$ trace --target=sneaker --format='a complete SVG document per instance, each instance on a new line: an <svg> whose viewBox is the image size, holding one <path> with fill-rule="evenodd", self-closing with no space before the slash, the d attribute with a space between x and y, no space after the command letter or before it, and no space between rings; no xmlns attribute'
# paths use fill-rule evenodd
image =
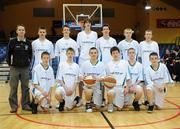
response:
<svg viewBox="0 0 180 129"><path fill-rule="evenodd" d="M37 113L38 109L37 111L38 104L35 104L34 101L31 103L32 109L32 114L37 114Z"/></svg>
<svg viewBox="0 0 180 129"><path fill-rule="evenodd" d="M82 98L78 96L74 99L78 100L76 106L79 107L82 105ZM76 98L77 98L77 99Z"/></svg>
<svg viewBox="0 0 180 129"><path fill-rule="evenodd" d="M92 107L90 103L86 103L86 112L90 112L88 113L92 112Z"/></svg>
<svg viewBox="0 0 180 129"><path fill-rule="evenodd" d="M63 101L59 103L59 109L58 107L59 111L63 111L64 109L65 104L65 100L63 98Z"/></svg>
<svg viewBox="0 0 180 129"><path fill-rule="evenodd" d="M114 109L113 108L113 104L108 104L108 112L111 113L112 113Z"/></svg>
<svg viewBox="0 0 180 129"><path fill-rule="evenodd" d="M152 106L148 106L148 110L147 111L148 113L152 113L154 108L154 105L150 105Z"/></svg>
<svg viewBox="0 0 180 129"><path fill-rule="evenodd" d="M77 96L76 96L74 100L74 104L78 107L80 107L82 103L82 101L81 97Z"/></svg>
<svg viewBox="0 0 180 129"><path fill-rule="evenodd" d="M104 98L102 101L102 103L101 107L105 107L106 101Z"/></svg>
<svg viewBox="0 0 180 129"><path fill-rule="evenodd" d="M132 104L134 108L135 111L140 111L140 106L138 102L139 101L135 101L135 99Z"/></svg>
<svg viewBox="0 0 180 129"><path fill-rule="evenodd" d="M146 106L150 103L147 101L147 100L142 104Z"/></svg>

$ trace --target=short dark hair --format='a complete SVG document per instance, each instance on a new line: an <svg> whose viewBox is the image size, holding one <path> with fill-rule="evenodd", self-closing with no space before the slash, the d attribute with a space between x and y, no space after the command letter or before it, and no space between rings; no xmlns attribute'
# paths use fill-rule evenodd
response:
<svg viewBox="0 0 180 129"><path fill-rule="evenodd" d="M68 51L74 52L72 53L75 53L74 49L70 47L66 50L66 54Z"/></svg>
<svg viewBox="0 0 180 129"><path fill-rule="evenodd" d="M115 46L111 48L110 51L110 52L112 56L112 52L117 51L120 53L120 51L118 47Z"/></svg>
<svg viewBox="0 0 180 129"><path fill-rule="evenodd" d="M20 25L21 26L25 28L26 27L22 24L18 24L16 27L16 31Z"/></svg>
<svg viewBox="0 0 180 129"><path fill-rule="evenodd" d="M152 52L151 54L150 52L149 58L152 56L157 56L158 58L158 53L156 52Z"/></svg>
<svg viewBox="0 0 180 129"><path fill-rule="evenodd" d="M45 26L41 26L38 28L38 30L43 29L41 30L46 30L46 27Z"/></svg>
<svg viewBox="0 0 180 129"><path fill-rule="evenodd" d="M134 50L135 52L135 49L131 47L131 48L128 49L128 53L130 50Z"/></svg>
<svg viewBox="0 0 180 129"><path fill-rule="evenodd" d="M86 23L91 23L93 22L89 19L85 19L84 21L84 25Z"/></svg>
<svg viewBox="0 0 180 129"><path fill-rule="evenodd" d="M96 50L98 54L98 49L95 47L91 47L89 50L89 54L91 50Z"/></svg>
<svg viewBox="0 0 180 129"><path fill-rule="evenodd" d="M104 24L102 28L103 30L104 27L108 27L110 31L110 25L106 24Z"/></svg>
<svg viewBox="0 0 180 129"><path fill-rule="evenodd" d="M47 51L44 51L43 53L42 51L41 58L45 55L51 56L50 55Z"/></svg>

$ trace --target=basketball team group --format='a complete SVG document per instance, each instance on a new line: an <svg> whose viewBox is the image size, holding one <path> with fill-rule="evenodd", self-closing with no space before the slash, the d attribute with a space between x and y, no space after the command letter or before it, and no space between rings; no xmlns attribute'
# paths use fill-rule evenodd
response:
<svg viewBox="0 0 180 129"><path fill-rule="evenodd" d="M10 39L7 50L7 56L6 60L10 68L10 79L9 83L10 87L9 102L11 108L10 112L15 114L18 110L18 97L17 93L18 89L19 81L21 82L21 101L20 101L22 110L32 111L32 114L36 114L40 111L46 111L50 110L53 96L57 101L57 109L61 112L65 110L69 111L76 107L85 106L85 112L91 112L101 110L102 106L110 113L117 111L121 111L129 106L133 106L134 111L140 111L142 103L145 105L148 113L152 113L154 109L163 109L164 99L167 92L167 84L171 82L171 78L167 68L163 63L160 63L159 50L158 43L152 40L152 30L146 30L144 36L145 40L139 43L136 40L132 39L133 30L129 28L124 29L124 33L125 39L117 43L115 39L110 36L110 26L107 24L103 25L102 30L102 37L98 38L97 32L91 30L91 21L87 18L84 22L84 29L77 34L77 41L73 40L70 36L70 27L66 25L62 28L63 37L57 41L54 48L53 43L46 38L47 31L45 27L39 27L38 32L39 37L32 42L25 37L25 25L17 25L16 31L17 37ZM53 58L56 58L59 62L57 71L54 71L51 65ZM31 80L29 76L29 70L33 76ZM30 96L32 96L32 100L30 102ZM142 96L144 101L142 102ZM56 77L54 76L56 72Z"/></svg>

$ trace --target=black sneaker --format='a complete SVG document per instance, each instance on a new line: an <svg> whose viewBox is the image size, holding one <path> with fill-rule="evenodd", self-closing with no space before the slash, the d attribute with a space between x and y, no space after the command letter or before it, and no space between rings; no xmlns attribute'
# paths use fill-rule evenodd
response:
<svg viewBox="0 0 180 129"><path fill-rule="evenodd" d="M147 100L145 101L144 101L143 105L147 106L149 103Z"/></svg>
<svg viewBox="0 0 180 129"><path fill-rule="evenodd" d="M101 107L105 107L106 103L106 101L104 97L102 101Z"/></svg>
<svg viewBox="0 0 180 129"><path fill-rule="evenodd" d="M134 108L135 111L140 111L140 106L138 102L139 101L135 101L135 99L132 104Z"/></svg>
<svg viewBox="0 0 180 129"><path fill-rule="evenodd" d="M150 105L152 106L148 106L148 110L147 111L148 113L152 113L154 108L154 105Z"/></svg>
<svg viewBox="0 0 180 129"><path fill-rule="evenodd" d="M60 102L59 106L58 110L59 108L59 111L63 111L64 110L65 102L65 101L64 98L62 102Z"/></svg>
<svg viewBox="0 0 180 129"><path fill-rule="evenodd" d="M32 110L32 114L37 114L37 110L38 104L35 104L33 100L31 104Z"/></svg>
<svg viewBox="0 0 180 129"><path fill-rule="evenodd" d="M86 103L86 112L92 112L92 108L91 103Z"/></svg>
<svg viewBox="0 0 180 129"><path fill-rule="evenodd" d="M80 100L81 102L81 97L77 96L76 96L74 100L74 102L77 107L81 106L81 105L80 102L81 104Z"/></svg>

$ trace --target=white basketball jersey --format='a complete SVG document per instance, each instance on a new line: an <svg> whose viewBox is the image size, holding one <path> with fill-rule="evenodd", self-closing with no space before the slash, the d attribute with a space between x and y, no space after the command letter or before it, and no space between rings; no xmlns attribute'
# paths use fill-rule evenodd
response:
<svg viewBox="0 0 180 129"><path fill-rule="evenodd" d="M116 81L117 81L117 85L115 86L120 87L121 87L125 86L126 82L126 81L130 79L130 77L128 69L128 65L127 61L121 60L118 62L112 61L108 63L108 75L113 75L111 76L115 77Z"/></svg>
<svg viewBox="0 0 180 129"><path fill-rule="evenodd" d="M60 63L58 68L57 77L57 78L55 79L64 81L66 87L73 87L75 83L79 82L78 81L79 73L79 67L76 63L68 64L65 60L65 62Z"/></svg>
<svg viewBox="0 0 180 129"><path fill-rule="evenodd" d="M108 38L110 39L105 39L104 37L100 37L100 38L96 40L96 48L98 49L100 58L101 58L101 61L106 64L111 60L112 60L111 54L110 53L110 49L115 46L117 46L117 43L115 39L111 37Z"/></svg>
<svg viewBox="0 0 180 129"><path fill-rule="evenodd" d="M145 68L149 66L151 64L149 58L150 53L155 52L157 52L159 56L159 48L157 42L153 41L150 43L145 42L147 41L142 41L140 44L140 56L142 60L142 64L143 68Z"/></svg>
<svg viewBox="0 0 180 129"><path fill-rule="evenodd" d="M97 33L93 31L90 32L90 34L86 34L85 31L82 31L78 33L77 37L77 41L80 51L80 58L87 60L90 59L89 54L89 49L93 47L95 47L95 42L97 39Z"/></svg>
<svg viewBox="0 0 180 129"><path fill-rule="evenodd" d="M33 67L34 67L38 64L41 63L41 56L42 52L46 51L47 52L49 53L51 58L54 58L54 47L51 41L50 41L46 39L43 41L39 41L41 40L37 39L32 42L32 47L34 58L35 58Z"/></svg>
<svg viewBox="0 0 180 129"><path fill-rule="evenodd" d="M129 62L128 67L129 71L132 83L133 84L134 84L138 81L143 81L142 65L142 64L136 61L134 65L131 65Z"/></svg>
<svg viewBox="0 0 180 129"><path fill-rule="evenodd" d="M170 82L169 77L169 75L167 67L166 68L165 64L159 63L159 66L157 70L155 71L150 65L147 69L146 72L145 76L146 74L146 78L147 86L153 86L153 84L156 84L161 85L161 84Z"/></svg>
<svg viewBox="0 0 180 129"><path fill-rule="evenodd" d="M46 92L49 92L50 88L54 86L55 81L54 78L54 74L53 70L51 66L48 67L48 69L44 69L44 67L40 64L39 64L35 66L33 74L33 81L32 79L33 84L36 84L43 88Z"/></svg>
<svg viewBox="0 0 180 129"><path fill-rule="evenodd" d="M78 45L72 38L66 39L64 37L60 39L56 42L55 49L55 56L60 57L60 62L63 62L67 60L66 51L67 49L71 47L72 48L73 48L75 52L75 56L77 57L78 55Z"/></svg>
<svg viewBox="0 0 180 129"><path fill-rule="evenodd" d="M124 60L128 60L129 59L128 54L128 49L130 48L134 48L135 49L136 57L136 61L139 53L139 43L135 40L131 40L131 42L128 42L128 41L124 39L125 40L120 41L118 45L119 50L121 51L122 59Z"/></svg>

